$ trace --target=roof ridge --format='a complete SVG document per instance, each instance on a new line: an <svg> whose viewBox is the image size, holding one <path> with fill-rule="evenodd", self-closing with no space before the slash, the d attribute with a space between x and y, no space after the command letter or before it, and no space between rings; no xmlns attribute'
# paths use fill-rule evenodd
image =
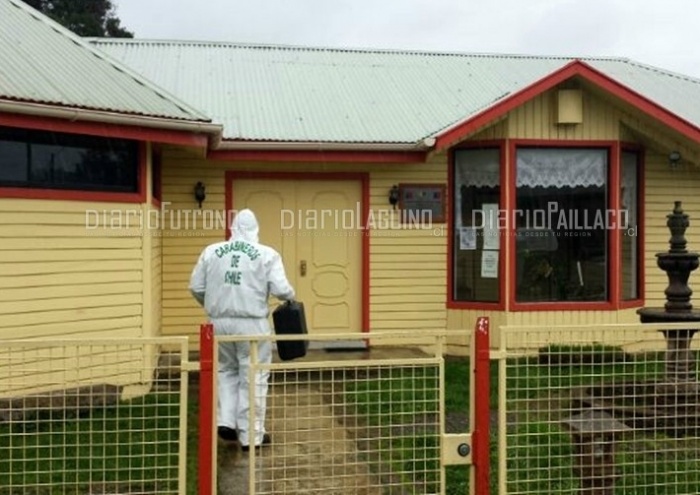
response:
<svg viewBox="0 0 700 495"><path fill-rule="evenodd" d="M697 84L700 84L700 78L670 70L659 67L641 62L633 60L628 60L627 63L634 66L638 67L642 69L666 75L667 76Z"/></svg>
<svg viewBox="0 0 700 495"><path fill-rule="evenodd" d="M168 100L177 107L184 112L192 115L192 119L209 122L212 119L200 110L196 109L149 80L144 76L132 70L122 63L103 52L94 46L90 42L74 33L49 17L33 8L21 0L7 0L14 6L22 10L37 21L45 24L59 34L67 38L81 48L87 50L93 55L111 66L116 70L122 72L130 77L137 83L148 88L162 98Z"/></svg>
<svg viewBox="0 0 700 495"><path fill-rule="evenodd" d="M429 50L402 48L354 47L304 45L270 43L225 41L219 40L169 39L143 38L116 38L90 37L85 39L95 44L140 44L163 45L184 45L215 46L245 49L262 49L318 52L341 52L371 54L395 54L466 57L535 59L566 60L607 60L623 62L630 61L626 58L617 56L548 55L544 54L468 52L452 50Z"/></svg>

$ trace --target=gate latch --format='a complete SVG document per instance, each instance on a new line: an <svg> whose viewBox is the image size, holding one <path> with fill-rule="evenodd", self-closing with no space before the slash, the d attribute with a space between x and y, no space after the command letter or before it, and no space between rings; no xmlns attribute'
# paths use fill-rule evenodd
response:
<svg viewBox="0 0 700 495"><path fill-rule="evenodd" d="M472 464L472 434L447 434L443 436L442 449L442 461L443 465L468 465Z"/></svg>

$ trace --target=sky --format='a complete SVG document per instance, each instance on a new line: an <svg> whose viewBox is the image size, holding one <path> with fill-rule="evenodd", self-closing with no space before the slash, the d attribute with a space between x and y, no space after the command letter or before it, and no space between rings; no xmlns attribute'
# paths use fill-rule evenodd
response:
<svg viewBox="0 0 700 495"><path fill-rule="evenodd" d="M622 57L700 79L700 0L315 0L112 0L123 26L133 32L136 38L214 41L350 48L375 48L468 53Z"/></svg>

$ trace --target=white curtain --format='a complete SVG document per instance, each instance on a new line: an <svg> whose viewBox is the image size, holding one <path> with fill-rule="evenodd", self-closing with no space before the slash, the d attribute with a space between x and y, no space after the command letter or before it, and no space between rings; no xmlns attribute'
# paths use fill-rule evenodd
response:
<svg viewBox="0 0 700 495"><path fill-rule="evenodd" d="M464 185L478 187L497 187L500 183L500 167L498 150L492 149L486 149L482 150L470 150L456 153L455 157L456 167L455 179L458 186Z"/></svg>
<svg viewBox="0 0 700 495"><path fill-rule="evenodd" d="M557 148L545 149L526 148L517 150L517 164L516 183L517 187L553 187L557 188L570 187L587 187L594 186L603 187L606 183L607 150L593 149L567 149Z"/></svg>
<svg viewBox="0 0 700 495"><path fill-rule="evenodd" d="M479 149L459 150L455 152L455 196L456 200L454 209L455 213L455 226L462 227L462 186L489 187L496 187L500 185L500 150L496 148L489 148L487 149Z"/></svg>

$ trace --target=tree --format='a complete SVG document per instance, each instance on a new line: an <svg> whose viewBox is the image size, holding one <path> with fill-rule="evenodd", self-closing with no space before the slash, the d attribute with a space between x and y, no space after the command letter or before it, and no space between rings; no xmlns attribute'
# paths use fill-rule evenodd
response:
<svg viewBox="0 0 700 495"><path fill-rule="evenodd" d="M27 4L46 15L78 35L90 37L110 37L133 38L133 33L122 27L120 19L116 15L116 10L111 0L22 0Z"/></svg>

